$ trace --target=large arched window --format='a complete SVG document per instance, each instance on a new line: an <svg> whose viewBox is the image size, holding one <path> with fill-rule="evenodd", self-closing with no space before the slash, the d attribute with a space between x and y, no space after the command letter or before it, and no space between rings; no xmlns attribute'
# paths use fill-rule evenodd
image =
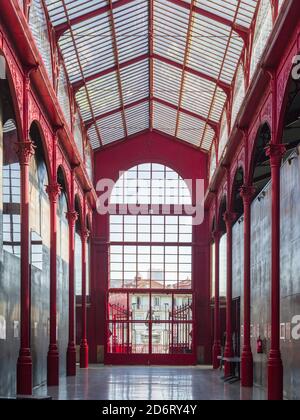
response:
<svg viewBox="0 0 300 420"><path fill-rule="evenodd" d="M224 111L221 122L220 133L219 143L218 148L218 154L219 162L222 157L222 155L224 151L228 141L228 124L226 115L226 111Z"/></svg>
<svg viewBox="0 0 300 420"><path fill-rule="evenodd" d="M66 120L69 125L70 128L71 126L71 114L70 101L68 85L67 77L64 66L62 64L60 67L58 86L58 99Z"/></svg>
<svg viewBox="0 0 300 420"><path fill-rule="evenodd" d="M32 0L31 2L29 14L29 25L31 30L38 49L40 54L42 58L47 71L51 82L53 81L52 61L51 46L49 36L47 20L45 13L43 2L42 0Z"/></svg>
<svg viewBox="0 0 300 420"><path fill-rule="evenodd" d="M264 51L267 42L273 27L272 9L270 0L261 0L257 18L252 47L252 52L250 68L250 80L251 80Z"/></svg>
<svg viewBox="0 0 300 420"><path fill-rule="evenodd" d="M233 95L232 114L231 121L231 125L233 126L236 120L236 118L240 110L243 100L245 96L245 82L243 65L241 64L240 64L237 71L234 89Z"/></svg>
<svg viewBox="0 0 300 420"><path fill-rule="evenodd" d="M185 214L178 215L171 211L166 215L161 209L163 204L169 204L170 210L177 204L191 204L191 195L186 183L175 171L163 165L152 163L147 163L133 167L122 175L112 191L111 204L142 205L148 206L149 214L135 215L127 211L122 214L110 215L110 231L108 316L109 320L107 349L109 354L121 353L140 354L147 354L150 361L150 355L157 354L192 354L192 226L192 217ZM182 324L178 325L180 319Z"/></svg>

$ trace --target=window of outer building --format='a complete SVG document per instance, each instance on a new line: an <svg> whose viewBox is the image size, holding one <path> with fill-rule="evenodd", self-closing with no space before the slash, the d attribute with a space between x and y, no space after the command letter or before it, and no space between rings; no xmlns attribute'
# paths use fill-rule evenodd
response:
<svg viewBox="0 0 300 420"><path fill-rule="evenodd" d="M85 149L85 165L87 173L91 181L92 179L93 181L93 174L92 157L92 153L91 149L89 145L87 145Z"/></svg>
<svg viewBox="0 0 300 420"><path fill-rule="evenodd" d="M19 257L21 252L21 222L20 209L21 195L20 172L20 166L18 162L18 158L14 148L15 143L18 141L16 126L14 120L8 120L3 127L3 156L2 179L2 192L3 214L3 249L6 251Z"/></svg>
<svg viewBox="0 0 300 420"><path fill-rule="evenodd" d="M231 124L233 128L236 118L240 110L243 100L245 96L245 82L243 66L240 64L238 68L234 89L233 97L232 114Z"/></svg>
<svg viewBox="0 0 300 420"><path fill-rule="evenodd" d="M211 180L213 176L216 169L217 163L216 150L213 144L211 151L210 163L209 174L209 180Z"/></svg>
<svg viewBox="0 0 300 420"><path fill-rule="evenodd" d="M250 79L252 79L258 64L261 58L273 27L272 9L270 0L261 0L257 18L252 47L252 52L250 68Z"/></svg>
<svg viewBox="0 0 300 420"><path fill-rule="evenodd" d="M221 237L220 241L219 250L219 259L220 257L219 264L219 294L222 298L226 296L227 273L227 234L225 234Z"/></svg>
<svg viewBox="0 0 300 420"><path fill-rule="evenodd" d="M74 134L75 143L76 143L79 153L82 159L83 159L83 141L82 132L81 121L80 116L78 110L75 115Z"/></svg>
<svg viewBox="0 0 300 420"><path fill-rule="evenodd" d="M46 165L43 156L37 135L37 129L35 128L31 130L31 135L32 139L37 146L34 157L30 160L29 173L29 212L31 236L31 264L36 268L43 271L43 258L45 254L44 249L49 255L50 245L50 205L48 195L46 191L46 187L49 183Z"/></svg>
<svg viewBox="0 0 300 420"><path fill-rule="evenodd" d="M214 298L215 296L215 244L214 242L211 246L211 297Z"/></svg>
<svg viewBox="0 0 300 420"><path fill-rule="evenodd" d="M226 114L224 111L221 122L220 135L218 149L218 154L219 160L221 159L224 151L226 147L228 140L228 124Z"/></svg>
<svg viewBox="0 0 300 420"><path fill-rule="evenodd" d="M75 291L77 296L81 296L82 294L82 242L80 232L81 226L80 228L79 219L76 224L75 243Z"/></svg>
<svg viewBox="0 0 300 420"><path fill-rule="evenodd" d="M47 21L43 4L43 0L32 0L31 2L29 14L29 25L31 30L38 49L43 61L51 81L53 80L51 46L49 36Z"/></svg>
<svg viewBox="0 0 300 420"><path fill-rule="evenodd" d="M66 217L66 213L68 212L68 208L66 195L63 190L61 194L60 193L57 209L57 253L59 260L58 264L60 276L63 277L66 273L66 268L69 263L69 228L68 221Z"/></svg>
<svg viewBox="0 0 300 420"><path fill-rule="evenodd" d="M192 217L186 216L155 214L134 216L135 215L110 215L110 288L141 288L186 289L192 287ZM185 183L176 172L162 165L152 164L144 164L133 168L123 174L113 190L111 199L111 203L141 203L153 206L159 204L173 204L182 203L191 204L190 192Z"/></svg>
<svg viewBox="0 0 300 420"><path fill-rule="evenodd" d="M70 104L69 89L68 82L65 70L62 64L60 67L59 75L58 90L58 100L64 114L65 119L69 125L70 128L71 126L71 111Z"/></svg>

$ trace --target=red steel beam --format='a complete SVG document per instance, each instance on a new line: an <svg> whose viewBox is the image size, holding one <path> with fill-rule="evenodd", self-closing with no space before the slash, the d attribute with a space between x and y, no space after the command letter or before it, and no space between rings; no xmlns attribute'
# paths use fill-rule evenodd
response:
<svg viewBox="0 0 300 420"><path fill-rule="evenodd" d="M84 22L88 20L101 15L105 13L109 13L111 9L111 5L107 5L97 9L83 14L70 19L66 22L59 24L54 27L56 35L57 40L58 39L68 30L73 26ZM118 1L113 3L112 5L112 9L114 10L125 5L130 3L134 1L135 0L120 0ZM83 6L84 9L84 3L82 6Z"/></svg>
<svg viewBox="0 0 300 420"><path fill-rule="evenodd" d="M235 23L228 19L224 18L198 6L194 5L193 7L193 11L198 14L203 16L225 26L229 26L231 28L240 36L244 39L249 35L250 31L249 29ZM190 9L190 5L187 3L181 0L166 0L176 5L186 9Z"/></svg>
<svg viewBox="0 0 300 420"><path fill-rule="evenodd" d="M122 117L125 134L125 137L128 137L128 133L126 119L125 114L124 101L120 71L120 67L118 50L116 33L114 17L113 10L113 1L109 0L110 10L111 20L110 18L113 44L114 55L115 59L115 63L117 67L117 71L116 73L117 75L118 87L120 99L122 111Z"/></svg>
<svg viewBox="0 0 300 420"><path fill-rule="evenodd" d="M88 102L92 117L93 120L95 124L95 127L100 145L102 145L102 142L99 130L97 125L96 122L92 106L88 90L85 83L85 88ZM74 47L75 52L79 67L80 72L82 76L83 81L84 79L84 74L79 56L76 46L76 42L74 37L74 33L71 27L70 32L71 36ZM65 0L62 0L62 4L66 15L68 20L68 14L65 2Z"/></svg>
<svg viewBox="0 0 300 420"><path fill-rule="evenodd" d="M191 36L193 27L193 10L195 3L196 0L192 0L190 5L190 9L188 27L186 38L186 43L183 63L182 68L181 86L180 87L178 105L175 130L175 137L178 137L178 133L180 120L180 110L183 98L184 87L185 79L185 71L187 64L189 56L189 49L191 40Z"/></svg>
<svg viewBox="0 0 300 420"><path fill-rule="evenodd" d="M232 27L228 38L226 47L224 53L223 59L218 77L218 80L220 80L225 62L225 59L227 55L229 49L230 43L231 37L232 39L232 34L234 30ZM214 104L217 91L217 86L216 84L215 90L208 114L208 118L210 118ZM235 13L233 21L234 22L236 21L241 1L242 0L238 0L238 2ZM206 126L203 132L202 137L200 143L200 147L201 149L206 133Z"/></svg>
<svg viewBox="0 0 300 420"><path fill-rule="evenodd" d="M149 127L151 132L153 129L153 117L154 109L153 105L154 89L154 62L153 58L154 46L154 0L149 0L149 100Z"/></svg>
<svg viewBox="0 0 300 420"><path fill-rule="evenodd" d="M206 122L215 132L218 128L218 123L204 117L191 111L187 110L183 108L180 108L180 112L190 116L201 121ZM93 119L88 120L85 124L88 130L95 122L110 116L123 110L123 107L120 107L105 113L98 116ZM164 100L153 96L152 101L159 103L163 105L171 108L175 110L179 110L177 106L168 102ZM146 98L140 99L124 106L124 110L126 110L139 105L150 100L147 96Z"/></svg>
<svg viewBox="0 0 300 420"><path fill-rule="evenodd" d="M231 87L230 85L199 71L187 66L185 68L186 72L194 75L210 82L214 83L228 95L231 91ZM112 67L95 74L87 77L74 83L72 86L77 92L81 88L87 83L118 70L116 65ZM161 56L157 54L153 53L150 57L153 61L155 59L162 62L175 67L180 70L183 70L183 65L172 60L166 57ZM144 54L139 56L125 62L119 65L120 69L122 69L128 66L132 65L149 58L148 54Z"/></svg>
<svg viewBox="0 0 300 420"><path fill-rule="evenodd" d="M114 66L109 68L101 71L97 73L91 75L87 77L86 76L84 80L79 80L73 83L72 87L76 93L79 90L83 87L85 83L88 83L116 71L118 71L118 66L116 65ZM149 55L148 53L136 57L124 62L119 64L119 68L120 70L125 68L128 66L133 65L140 62L144 60L148 60L149 59Z"/></svg>

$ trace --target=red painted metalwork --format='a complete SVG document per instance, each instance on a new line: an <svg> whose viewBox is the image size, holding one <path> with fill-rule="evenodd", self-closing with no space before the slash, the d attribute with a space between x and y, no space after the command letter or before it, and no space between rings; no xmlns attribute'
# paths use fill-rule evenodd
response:
<svg viewBox="0 0 300 420"><path fill-rule="evenodd" d="M194 5L193 8L193 12L197 13L205 17L223 25L228 26L234 30L239 36L244 36L244 35L249 33L248 29L236 24L236 23L229 20L211 12L202 8L198 6ZM180 0L166 0L181 7L188 9L190 8L189 4Z"/></svg>
<svg viewBox="0 0 300 420"><path fill-rule="evenodd" d="M32 392L32 360L30 346L30 269L29 271L30 257L29 226L29 164L31 159L34 154L34 146L29 136L28 115L28 97L30 86L30 71L24 75L23 83L23 139L18 142L16 146L17 154L19 159L21 182L21 213L22 217L21 230L21 318L21 336L19 356L17 363L17 394L30 395Z"/></svg>
<svg viewBox="0 0 300 420"><path fill-rule="evenodd" d="M50 340L47 361L47 382L48 386L57 386L59 383L59 353L57 343L57 200L61 190L59 183L54 183L47 186L47 191L50 203L50 221L51 233L50 256Z"/></svg>
<svg viewBox="0 0 300 420"><path fill-rule="evenodd" d="M219 257L221 232L217 231L213 231L213 236L215 247L215 279L214 302L214 338L213 353L212 357L213 361L213 368L217 370L220 366L220 362L218 358L221 354L221 343L220 320L220 304L219 281Z"/></svg>
<svg viewBox="0 0 300 420"><path fill-rule="evenodd" d="M233 357L232 327L232 228L233 224L236 219L236 215L228 211L224 212L224 220L226 225L227 241L227 281L226 304L226 340L224 353L224 357L229 358ZM231 369L232 365L228 362L225 362L224 372L226 377L232 373Z"/></svg>
<svg viewBox="0 0 300 420"><path fill-rule="evenodd" d="M154 47L154 21L153 23L154 17L154 0L149 0L149 121L150 119L149 128L151 132L153 129L153 115L154 109L153 105L154 89L154 63L153 59Z"/></svg>
<svg viewBox="0 0 300 420"><path fill-rule="evenodd" d="M81 233L82 247L82 304L81 311L82 319L81 317L82 329L82 337L80 345L80 368L88 368L88 362L89 364L88 356L88 352L87 329L87 298L86 294L87 286L87 257L86 253L88 242L88 240L90 233L87 229L83 229Z"/></svg>
<svg viewBox="0 0 300 420"><path fill-rule="evenodd" d="M74 193L74 170L72 170L71 185L71 206L71 210L67 213L67 217L69 224L69 337L67 353L67 376L76 376L76 357L75 334L75 225L78 218L78 213L74 209L75 200Z"/></svg>
<svg viewBox="0 0 300 420"><path fill-rule="evenodd" d="M55 29L57 39L73 26L81 23L85 21L93 18L100 15L116 9L130 3L135 0L117 0L119 1L113 3L112 6L110 4L102 7L91 12L86 13L69 20L67 23L63 23L59 25L56 26Z"/></svg>
<svg viewBox="0 0 300 420"><path fill-rule="evenodd" d="M230 41L234 30L232 25L230 35L228 38L227 44L225 50L222 63L220 67L220 73L219 71L218 81L220 81L220 80L225 62L226 57L230 46ZM214 99L212 100L208 114L208 119L210 118L214 103L217 92L217 84L216 84L213 96ZM242 0L238 0L238 1L233 20L234 25L237 18L239 9ZM201 147L205 137L206 131L206 129L205 129L202 136L200 143L200 147ZM229 95L227 91L228 97L228 101L229 103L230 97L230 93ZM227 103L224 108L225 109L229 107L227 107L228 103ZM230 105L230 116L232 110Z"/></svg>
<svg viewBox="0 0 300 420"><path fill-rule="evenodd" d="M271 263L271 346L268 363L268 400L283 400L283 368L280 349L280 285L280 169L283 155L285 152L285 146L280 144L271 144L267 151L267 156L270 157L272 188L272 240Z"/></svg>
<svg viewBox="0 0 300 420"><path fill-rule="evenodd" d="M195 5L195 0L192 0L190 5L190 9L188 26L186 38L186 43L184 56L182 68L182 72L181 83L179 92L179 96L177 114L176 120L175 137L177 137L179 128L180 110L183 98L184 88L185 76L185 72L189 56L189 48L191 40L191 35L193 24L193 9Z"/></svg>
<svg viewBox="0 0 300 420"><path fill-rule="evenodd" d="M241 190L241 195L243 200L244 212L244 339L241 364L241 383L243 387L253 387L253 358L251 346L251 264L251 204L253 196L255 192L255 188L247 185L244 185Z"/></svg>
<svg viewBox="0 0 300 420"><path fill-rule="evenodd" d="M116 34L114 17L113 12L113 1L109 0L110 12L110 16L111 28L113 43L113 48L116 66L117 68L117 72L118 88L120 99L121 106L122 110L122 116L123 126L126 138L128 135L127 125L126 121L124 105L124 101L122 87L122 83L120 73L119 53L118 52L117 39Z"/></svg>
<svg viewBox="0 0 300 420"><path fill-rule="evenodd" d="M123 110L123 109L126 110L138 105L146 102L149 101L149 98L144 98L124 106L108 112L97 117L94 119L97 121L119 112ZM187 115L189 115L198 120L206 122L213 130L217 131L219 125L215 122L191 111L184 109L180 107L179 111ZM153 96L152 98L152 102L155 102L160 103L175 110L179 110L177 106L168 102L164 100ZM87 128L94 124L94 120L89 120L85 123Z"/></svg>

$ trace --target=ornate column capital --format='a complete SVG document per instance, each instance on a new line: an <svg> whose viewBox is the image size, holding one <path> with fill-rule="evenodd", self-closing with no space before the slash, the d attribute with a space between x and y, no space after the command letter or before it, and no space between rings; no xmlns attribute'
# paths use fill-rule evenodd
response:
<svg viewBox="0 0 300 420"><path fill-rule="evenodd" d="M243 200L244 203L250 203L255 194L256 190L256 189L254 186L250 185L243 185L240 189L240 195Z"/></svg>
<svg viewBox="0 0 300 420"><path fill-rule="evenodd" d="M74 226L76 222L78 219L78 213L75 211L70 211L66 213L66 217L70 225Z"/></svg>
<svg viewBox="0 0 300 420"><path fill-rule="evenodd" d="M31 158L35 153L35 147L32 141L28 140L29 141L21 141L16 143L15 148L16 152L18 156L20 165L29 165L30 160Z"/></svg>
<svg viewBox="0 0 300 420"><path fill-rule="evenodd" d="M56 183L55 184L51 184L47 186L46 187L46 191L49 197L50 202L56 202L58 197L59 196L61 192L61 188L60 184Z"/></svg>
<svg viewBox="0 0 300 420"><path fill-rule="evenodd" d="M273 144L271 143L266 149L266 156L270 158L271 167L280 167L281 165L282 159L286 151L286 146L283 144Z"/></svg>
<svg viewBox="0 0 300 420"><path fill-rule="evenodd" d="M81 232L82 241L83 241L87 242L90 236L90 231L87 229L82 229Z"/></svg>
<svg viewBox="0 0 300 420"><path fill-rule="evenodd" d="M230 211L226 211L223 216L224 221L226 225L227 229L232 226L232 224L236 221L237 215L236 213Z"/></svg>
<svg viewBox="0 0 300 420"><path fill-rule="evenodd" d="M212 237L214 242L216 243L219 242L219 241L221 237L221 231L217 230L214 230L212 233Z"/></svg>

